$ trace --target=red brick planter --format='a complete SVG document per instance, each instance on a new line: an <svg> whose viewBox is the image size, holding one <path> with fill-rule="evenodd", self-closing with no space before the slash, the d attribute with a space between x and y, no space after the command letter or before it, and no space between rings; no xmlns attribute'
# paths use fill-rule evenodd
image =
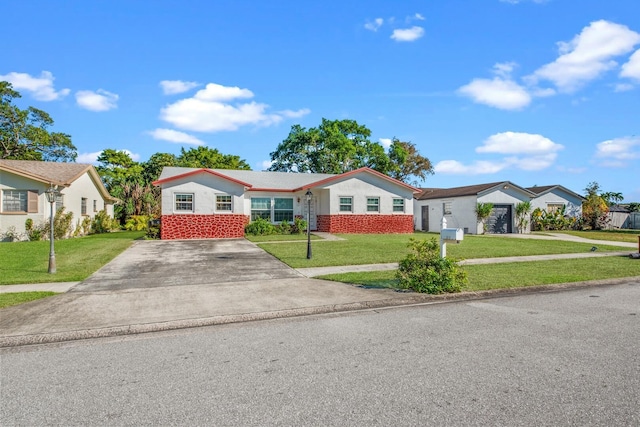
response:
<svg viewBox="0 0 640 427"><path fill-rule="evenodd" d="M317 230L322 232L341 233L380 234L393 233L414 233L413 215L318 215L317 220Z"/></svg>
<svg viewBox="0 0 640 427"><path fill-rule="evenodd" d="M161 239L165 240L176 239L228 238L240 238L244 236L244 226L249 222L249 218L244 215L233 214L215 215L163 215L161 219Z"/></svg>

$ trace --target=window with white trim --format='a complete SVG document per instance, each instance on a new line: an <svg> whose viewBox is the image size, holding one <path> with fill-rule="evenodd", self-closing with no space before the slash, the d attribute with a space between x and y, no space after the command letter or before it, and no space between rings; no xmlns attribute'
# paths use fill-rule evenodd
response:
<svg viewBox="0 0 640 427"><path fill-rule="evenodd" d="M367 212L379 212L380 208L380 201L379 197L368 197L367 200Z"/></svg>
<svg viewBox="0 0 640 427"><path fill-rule="evenodd" d="M230 195L216 195L216 211L228 211L228 212L232 211L232 196Z"/></svg>
<svg viewBox="0 0 640 427"><path fill-rule="evenodd" d="M353 197L349 196L347 197L340 197L339 200L339 211L342 212L353 212Z"/></svg>
<svg viewBox="0 0 640 427"><path fill-rule="evenodd" d="M547 212L552 213L554 213L563 209L564 205L563 203L547 203Z"/></svg>
<svg viewBox="0 0 640 427"><path fill-rule="evenodd" d="M274 209L273 222L283 222L281 221L293 222L294 218L293 211L293 198L274 198Z"/></svg>
<svg viewBox="0 0 640 427"><path fill-rule="evenodd" d="M93 200L93 212L97 212L98 211L97 206L97 200Z"/></svg>
<svg viewBox="0 0 640 427"><path fill-rule="evenodd" d="M28 209L29 192L25 190L2 190L2 212L22 212L26 213Z"/></svg>
<svg viewBox="0 0 640 427"><path fill-rule="evenodd" d="M452 213L452 203L451 201L447 201L443 203L443 215L451 215Z"/></svg>
<svg viewBox="0 0 640 427"><path fill-rule="evenodd" d="M194 197L193 193L175 193L174 196L175 203L174 212L194 212Z"/></svg>
<svg viewBox="0 0 640 427"><path fill-rule="evenodd" d="M271 221L271 198L267 197L251 197L251 222L259 218L263 218Z"/></svg>
<svg viewBox="0 0 640 427"><path fill-rule="evenodd" d="M394 198L393 201L393 212L404 212L405 210L405 200L402 198Z"/></svg>

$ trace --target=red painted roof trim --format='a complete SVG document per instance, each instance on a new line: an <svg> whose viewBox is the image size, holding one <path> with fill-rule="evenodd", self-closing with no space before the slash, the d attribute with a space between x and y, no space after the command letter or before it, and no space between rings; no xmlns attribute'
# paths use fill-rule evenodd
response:
<svg viewBox="0 0 640 427"><path fill-rule="evenodd" d="M369 173L376 176L402 187L404 187L410 190L414 193L420 193L422 190L409 185L403 182L396 179L390 177L377 171L367 167L363 167L358 169L346 172L341 174L308 184L304 186L295 189L292 191L300 191L327 184L332 182L341 180L347 177L363 172Z"/></svg>
<svg viewBox="0 0 640 427"><path fill-rule="evenodd" d="M207 173L234 183L250 188L253 186L248 183L235 179L223 174L214 171L210 169L203 168L196 170L192 171L182 174L155 181L152 184L156 186L178 179L180 179L195 175L201 173Z"/></svg>

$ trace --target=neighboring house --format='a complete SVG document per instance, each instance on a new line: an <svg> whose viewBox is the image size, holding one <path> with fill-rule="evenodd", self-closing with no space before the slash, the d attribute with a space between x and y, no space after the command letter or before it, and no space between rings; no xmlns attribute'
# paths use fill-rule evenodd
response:
<svg viewBox="0 0 640 427"><path fill-rule="evenodd" d="M105 209L108 215L113 216L113 205L117 200L108 193L94 167L89 164L31 161L13 160L0 160L0 233L6 232L13 226L18 233L25 233L25 222L29 217L37 225L49 220L50 216L50 205L44 192L52 186L56 187L60 193L56 199L54 210L65 207L65 212L73 212L72 226L86 218L93 218L97 212Z"/></svg>
<svg viewBox="0 0 640 427"><path fill-rule="evenodd" d="M483 234L482 224L477 221L475 210L478 203L491 203L495 206L487 222L487 233L513 233L518 232L515 210L517 204L527 201L531 202L531 212L537 207L547 210L560 208L562 205L566 206L566 215L581 216L581 209L582 197L559 185L540 187L523 188L509 181L490 183L444 189L434 188L425 188L416 198L414 205L414 214L417 230L439 232L441 227L441 222L443 215L447 220L447 226L453 228L463 228L465 233L476 234ZM530 223L524 231L530 232Z"/></svg>
<svg viewBox="0 0 640 427"><path fill-rule="evenodd" d="M338 233L413 233L413 195L420 190L371 169L363 168L341 174L321 174L165 167L155 185L161 188L162 198L161 239L221 238L235 238L244 236L244 225L257 218L264 218L275 224L284 221L292 222L297 217L307 219L309 205L305 196L308 190L313 194L310 205L310 230Z"/></svg>
<svg viewBox="0 0 640 427"><path fill-rule="evenodd" d="M580 217L582 214L582 204L586 199L580 195L560 185L551 185L549 186L540 186L528 187L527 189L535 194L535 198L531 199L531 206L532 210L539 208L544 211L551 212L560 209L564 206L565 210L565 215L573 217Z"/></svg>

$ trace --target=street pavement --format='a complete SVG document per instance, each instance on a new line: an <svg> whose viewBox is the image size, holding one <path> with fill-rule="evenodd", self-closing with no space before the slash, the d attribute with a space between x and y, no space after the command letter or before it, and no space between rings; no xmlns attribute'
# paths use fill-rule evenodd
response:
<svg viewBox="0 0 640 427"><path fill-rule="evenodd" d="M69 283L69 292L44 299L3 309L0 313L0 347L139 333L255 320L279 318L380 307L476 298L485 298L513 294L514 290L505 290L438 296L398 292L386 289L371 289L340 283L308 278L299 270L292 269L243 238L217 240L165 241L139 241L82 283ZM555 287L537 287L517 292L541 292ZM29 285L10 285L0 289L23 289ZM620 279L586 284L620 283ZM559 288L571 288L585 284L567 284Z"/></svg>

